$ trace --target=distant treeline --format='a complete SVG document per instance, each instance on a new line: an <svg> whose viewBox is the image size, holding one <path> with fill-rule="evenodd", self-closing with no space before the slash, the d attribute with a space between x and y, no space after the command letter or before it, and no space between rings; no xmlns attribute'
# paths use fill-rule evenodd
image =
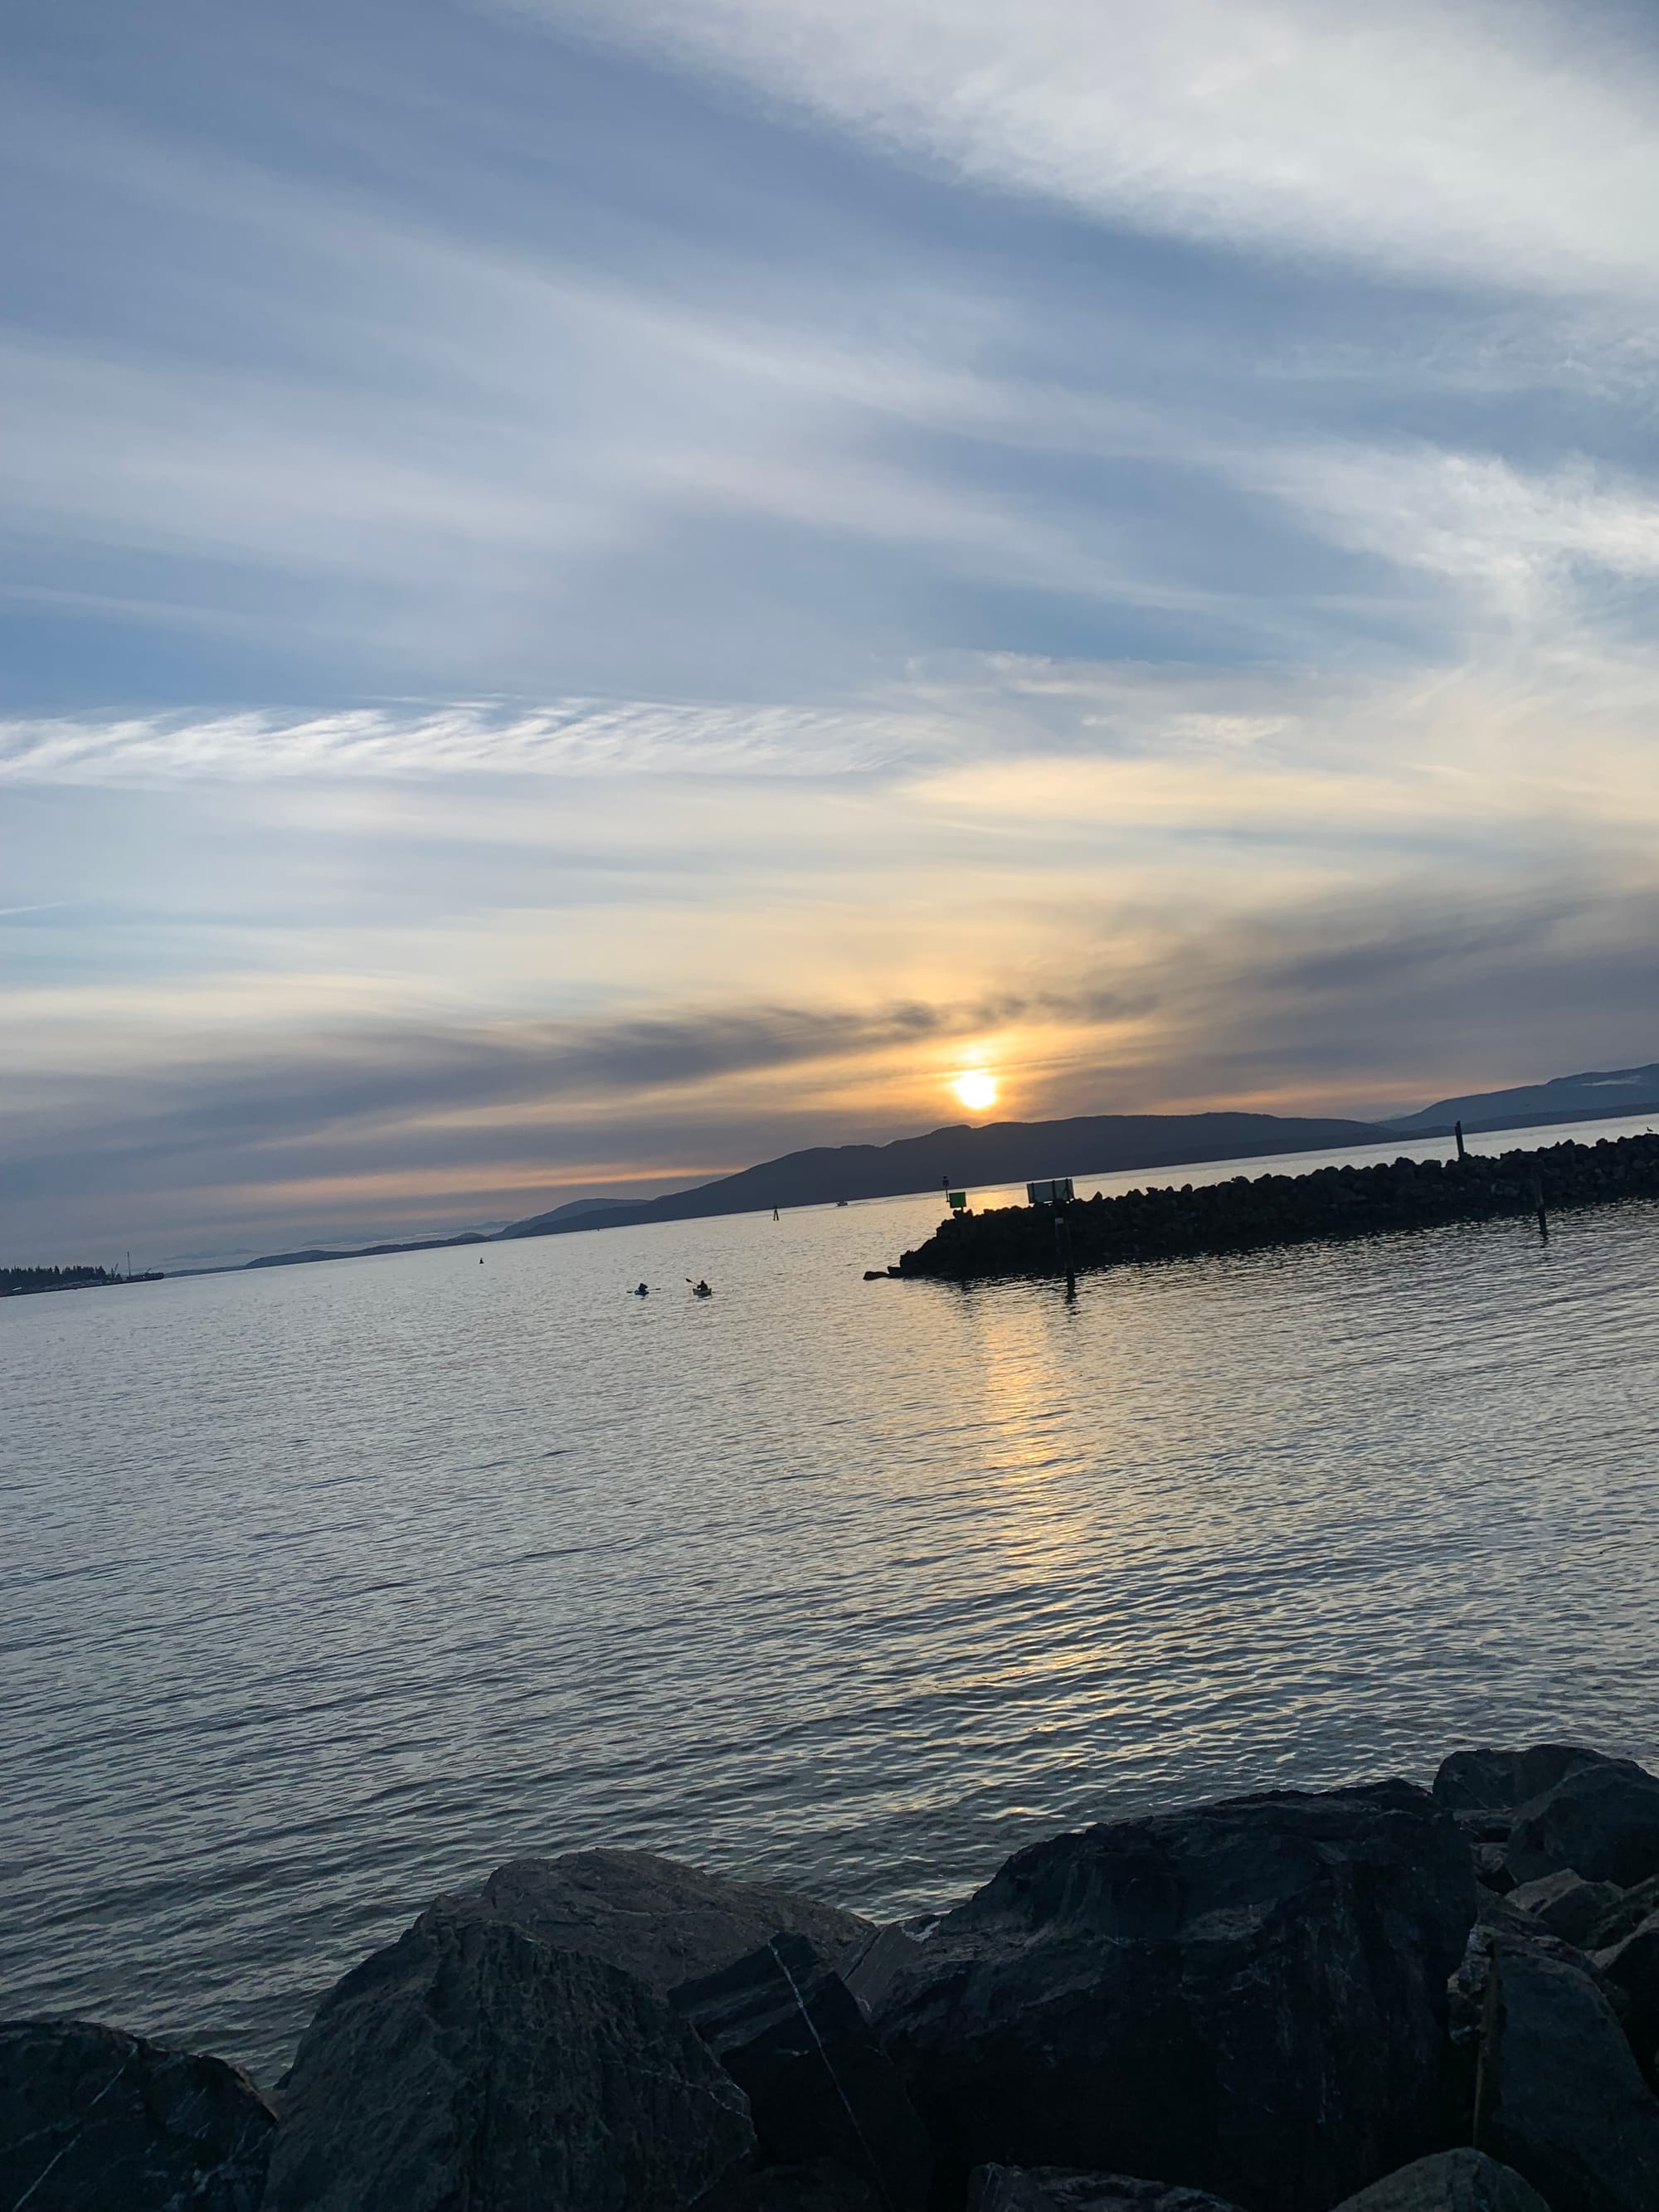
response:
<svg viewBox="0 0 1659 2212"><path fill-rule="evenodd" d="M161 1279L159 1275L152 1273L133 1278L124 1277L118 1272L95 1266L0 1267L0 1297L117 1284L131 1279L140 1280Z"/></svg>

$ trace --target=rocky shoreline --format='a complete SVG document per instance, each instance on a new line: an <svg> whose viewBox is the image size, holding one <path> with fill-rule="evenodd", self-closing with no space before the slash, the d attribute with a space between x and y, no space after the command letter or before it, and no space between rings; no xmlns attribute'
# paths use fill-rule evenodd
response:
<svg viewBox="0 0 1659 2212"><path fill-rule="evenodd" d="M267 2092L230 2065L91 2023L46 2020L0 2026L0 2207L6 2212L1659 2212L1659 1781L1637 1765L1571 1746L1453 1753L1428 1791L1399 1780L1314 1794L1274 1791L1060 1835L1020 1851L977 1893L940 1916L883 1929L814 1900L629 1850L512 1862L475 1892L443 1897L324 1997L287 2075Z"/></svg>
<svg viewBox="0 0 1659 2212"><path fill-rule="evenodd" d="M1152 1260L1241 1253L1293 1244L1429 1228L1449 1223L1573 1210L1628 1200L1659 1198L1659 1135L1640 1135L1585 1145L1571 1141L1502 1155L1323 1168L1297 1176L1273 1173L1197 1187L1156 1188L1051 1206L1011 1206L951 1216L927 1243L884 1271L888 1276L948 1279L1047 1275Z"/></svg>

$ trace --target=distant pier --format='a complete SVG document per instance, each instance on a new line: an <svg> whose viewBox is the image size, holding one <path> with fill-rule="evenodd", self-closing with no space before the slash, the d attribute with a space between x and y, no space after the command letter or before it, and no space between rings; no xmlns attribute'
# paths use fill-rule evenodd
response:
<svg viewBox="0 0 1659 2212"><path fill-rule="evenodd" d="M904 1253L890 1276L953 1279L1049 1276L1138 1261L1237 1253L1429 1228L1449 1223L1531 1215L1545 1236L1550 1214L1626 1200L1659 1199L1659 1135L1646 1134L1584 1145L1571 1141L1497 1155L1326 1167L1299 1175L1238 1176L1207 1185L1138 1188L1116 1196L953 1213L921 1248Z"/></svg>

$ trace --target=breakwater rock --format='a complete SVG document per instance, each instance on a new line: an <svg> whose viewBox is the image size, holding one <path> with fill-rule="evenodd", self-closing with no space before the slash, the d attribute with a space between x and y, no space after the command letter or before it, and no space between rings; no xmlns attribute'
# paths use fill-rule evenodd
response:
<svg viewBox="0 0 1659 2212"><path fill-rule="evenodd" d="M1237 1253L1304 1243L1423 1229L1450 1223L1570 1210L1632 1199L1659 1200L1659 1134L1582 1143L1569 1142L1499 1155L1328 1167L1295 1176L1273 1173L1198 1186L1152 1188L1063 1204L1006 1207L951 1216L922 1247L906 1252L888 1275L953 1279L1065 1273L1067 1254L1076 1269L1177 1257Z"/></svg>
<svg viewBox="0 0 1659 2212"><path fill-rule="evenodd" d="M230 2066L82 2021L0 2026L0 2207L38 2212L1659 2212L1659 1779L1580 1746L1455 1753L1427 1790L1398 1779L1318 1793L1278 1791L1097 1826L1030 1845L954 1909L886 1929L787 1892L623 1850L512 1862L476 1892L443 1897L325 1995L287 2077L265 2094Z"/></svg>

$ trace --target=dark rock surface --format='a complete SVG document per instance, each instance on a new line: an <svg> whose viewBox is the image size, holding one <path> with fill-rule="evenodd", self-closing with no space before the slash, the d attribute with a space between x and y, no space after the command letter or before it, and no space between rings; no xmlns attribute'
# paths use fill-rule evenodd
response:
<svg viewBox="0 0 1659 2212"><path fill-rule="evenodd" d="M1606 1881L1626 1888L1659 1875L1659 1780L1632 1761L1604 1759L1575 1767L1517 1809L1508 1846L1508 1865L1519 1886L1569 1867L1588 1881Z"/></svg>
<svg viewBox="0 0 1659 2212"><path fill-rule="evenodd" d="M1490 1962L1495 1939L1503 1936L1526 1945L1537 1954L1560 1961L1592 1982L1619 2018L1626 2001L1622 1991L1606 1980L1591 1955L1550 1931L1531 1916L1516 1908L1510 1899L1487 1893L1480 1896L1477 1917L1461 1962L1448 1985L1449 2031L1454 2045L1467 2050L1471 2061L1482 2033ZM1466 2068L1466 2108L1473 2108L1474 2072Z"/></svg>
<svg viewBox="0 0 1659 2212"><path fill-rule="evenodd" d="M1513 1877L1507 1866L1507 1841L1480 1840L1473 1844L1472 1857L1477 1880L1485 1887L1501 1895L1510 1893L1515 1887Z"/></svg>
<svg viewBox="0 0 1659 2212"><path fill-rule="evenodd" d="M719 1973L681 1986L672 2001L747 2096L763 2162L796 2165L832 2160L862 2178L892 2212L926 2202L933 2162L927 2132L890 2062L847 1987L806 1937L786 1933Z"/></svg>
<svg viewBox="0 0 1659 2212"><path fill-rule="evenodd" d="M1617 1907L1625 1893L1615 1884L1587 1881L1571 1868L1513 1887L1508 1893L1508 1903L1537 1918L1550 1932L1577 1946L1583 1947L1597 1926Z"/></svg>
<svg viewBox="0 0 1659 2212"><path fill-rule="evenodd" d="M1057 2167L1021 2169L993 2164L975 2169L969 2179L964 2212L1237 2212L1237 2209L1207 2192L1131 2176L1082 2172Z"/></svg>
<svg viewBox="0 0 1659 2212"><path fill-rule="evenodd" d="M1486 1931L1487 1973L1474 2126L1478 2146L1522 2174L1557 2212L1651 2212L1659 2203L1659 2105L1641 2076L1617 2018L1595 1980L1559 1950L1497 1928Z"/></svg>
<svg viewBox="0 0 1659 2212"><path fill-rule="evenodd" d="M783 1888L726 1877L645 1851L601 1848L550 1858L526 1857L503 1864L465 1904L481 1915L507 1922L554 1948L605 1960L665 1993L682 1982L718 1972L786 1931L805 1935L831 1960L876 1934L872 1923Z"/></svg>
<svg viewBox="0 0 1659 2212"><path fill-rule="evenodd" d="M893 1982L909 1970L917 1957L917 1946L938 1928L945 1916L934 1913L884 1926L840 1959L838 1970L867 2018L874 2015L880 2008Z"/></svg>
<svg viewBox="0 0 1659 2212"><path fill-rule="evenodd" d="M1616 1945L1659 1909L1659 1875L1624 1891L1588 1935L1585 1948L1594 1951Z"/></svg>
<svg viewBox="0 0 1659 2212"><path fill-rule="evenodd" d="M1595 1953L1594 1964L1625 1999L1623 2024L1631 2046L1650 2084L1659 2082L1659 1911L1656 1912L1617 1945Z"/></svg>
<svg viewBox="0 0 1659 2212"><path fill-rule="evenodd" d="M355 1968L325 1999L302 2041L284 2091L263 2212L676 2212L696 2203L754 2147L744 2096L659 1995L614 1966L539 1942L515 1924L439 1904L394 1943Z"/></svg>
<svg viewBox="0 0 1659 2212"><path fill-rule="evenodd" d="M771 2166L735 2172L698 2203L696 2212L887 2212L872 2186L835 2160L824 2160L805 2166Z"/></svg>
<svg viewBox="0 0 1659 2212"><path fill-rule="evenodd" d="M1401 1159L1364 1166L1326 1167L1298 1176L1272 1174L1205 1185L1142 1188L1109 1198L1101 1194L1061 1207L1074 1264L1081 1268L1205 1254L1232 1253L1534 1212L1540 1185L1552 1212L1659 1194L1659 1136L1642 1135L1584 1145L1574 1142L1457 1161ZM921 1248L903 1253L897 1265L902 1276L953 1279L1056 1273L1055 1208L1043 1204L952 1215Z"/></svg>
<svg viewBox="0 0 1659 2212"><path fill-rule="evenodd" d="M99 2024L42 2021L0 2026L0 2205L37 2212L256 2212L263 2191L275 2115L247 2075L214 2057L175 2051Z"/></svg>
<svg viewBox="0 0 1659 2212"><path fill-rule="evenodd" d="M1431 1787L1435 1800L1460 1815L1492 1812L1504 1815L1494 1833L1505 1836L1516 1808L1553 1788L1567 1774L1580 1767L1607 1763L1602 1754L1582 1747L1548 1743L1519 1750L1482 1747L1454 1752L1441 1764Z"/></svg>
<svg viewBox="0 0 1659 2212"><path fill-rule="evenodd" d="M1317 1796L1279 1793L1066 1835L1021 1852L898 1965L873 2008L874 2024L929 2126L943 2166L962 2172L983 2162L1154 2175L1276 2212L1320 2212L1369 2179L1454 2139L1444 2034L1446 1979L1462 1955L1478 1897L1466 1844L1453 1820L1419 1789L1390 1783Z"/></svg>
<svg viewBox="0 0 1659 2212"><path fill-rule="evenodd" d="M1551 2212L1551 2207L1521 2175L1480 2152L1466 2147L1429 2156L1376 2182L1336 2207L1334 2212Z"/></svg>

